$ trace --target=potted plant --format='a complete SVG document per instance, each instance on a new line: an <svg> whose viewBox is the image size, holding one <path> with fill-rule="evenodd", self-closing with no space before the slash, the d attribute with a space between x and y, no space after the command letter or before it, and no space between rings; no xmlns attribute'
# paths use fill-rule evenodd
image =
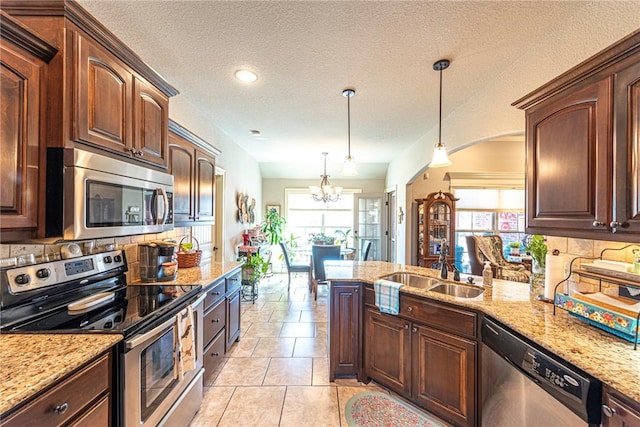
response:
<svg viewBox="0 0 640 427"><path fill-rule="evenodd" d="M336 239L335 244L340 244L344 243L345 249L348 248L348 239L350 232L351 234L351 229L349 229L345 231L341 230L335 230L334 234L339 236L339 239Z"/></svg>
<svg viewBox="0 0 640 427"><path fill-rule="evenodd" d="M286 219L278 213L276 209L270 209L265 213L265 217L263 222L261 226L261 231L263 232L268 243L272 245L276 245L283 241L284 237L284 227L286 223Z"/></svg>
<svg viewBox="0 0 640 427"><path fill-rule="evenodd" d="M249 254L246 258L244 263L242 266L242 280L248 282L252 283L256 282L267 272L269 264L263 257L256 253L257 254Z"/></svg>
<svg viewBox="0 0 640 427"><path fill-rule="evenodd" d="M510 249L510 255L519 255L520 251L520 246L521 246L520 242L519 242L513 241L515 242L510 242L509 241L508 246Z"/></svg>
<svg viewBox="0 0 640 427"><path fill-rule="evenodd" d="M524 246L525 250L530 254L533 260L532 265L532 272L539 274L540 273L544 272L545 264L545 259L547 251L547 247L544 236L540 235L528 235L525 239Z"/></svg>

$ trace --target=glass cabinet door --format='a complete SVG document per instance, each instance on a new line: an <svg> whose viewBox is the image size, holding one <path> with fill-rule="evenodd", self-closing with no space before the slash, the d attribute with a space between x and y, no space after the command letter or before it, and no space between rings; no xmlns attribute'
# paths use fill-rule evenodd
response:
<svg viewBox="0 0 640 427"><path fill-rule="evenodd" d="M435 256L440 255L441 239L446 238L447 242L451 242L451 232L450 228L451 210L447 204L440 202L438 202L431 205L429 209L429 239L428 256Z"/></svg>

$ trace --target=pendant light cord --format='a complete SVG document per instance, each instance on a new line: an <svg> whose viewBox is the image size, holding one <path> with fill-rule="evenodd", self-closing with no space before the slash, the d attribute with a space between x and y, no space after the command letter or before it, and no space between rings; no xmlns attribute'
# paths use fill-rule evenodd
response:
<svg viewBox="0 0 640 427"><path fill-rule="evenodd" d="M350 148L350 97L352 96L347 96L348 104L348 158L351 159Z"/></svg>
<svg viewBox="0 0 640 427"><path fill-rule="evenodd" d="M439 92L439 122L438 145L440 146L442 145L441 138L441 134L442 112L442 72L443 70L441 66L439 72L440 77Z"/></svg>

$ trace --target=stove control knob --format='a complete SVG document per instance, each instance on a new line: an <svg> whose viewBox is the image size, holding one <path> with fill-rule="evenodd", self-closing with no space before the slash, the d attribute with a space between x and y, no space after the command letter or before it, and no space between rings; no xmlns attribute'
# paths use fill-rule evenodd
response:
<svg viewBox="0 0 640 427"><path fill-rule="evenodd" d="M115 255L114 257L114 261L120 263L118 262L122 262L122 258L121 255Z"/></svg>
<svg viewBox="0 0 640 427"><path fill-rule="evenodd" d="M51 272L49 268L44 268L36 271L36 277L37 277L41 279L45 279L51 276Z"/></svg>
<svg viewBox="0 0 640 427"><path fill-rule="evenodd" d="M31 281L31 279L29 275L27 274L20 274L15 277L15 281L18 286L23 286L28 285Z"/></svg>
<svg viewBox="0 0 640 427"><path fill-rule="evenodd" d="M104 262L107 264L111 263L112 261L112 257L110 256L105 256L104 258Z"/></svg>

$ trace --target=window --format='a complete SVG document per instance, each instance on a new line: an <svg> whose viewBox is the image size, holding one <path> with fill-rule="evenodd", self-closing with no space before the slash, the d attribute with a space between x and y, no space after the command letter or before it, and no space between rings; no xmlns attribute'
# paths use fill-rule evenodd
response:
<svg viewBox="0 0 640 427"><path fill-rule="evenodd" d="M308 189L285 189L286 202L287 236L297 237L296 244L305 245L312 235L322 233L330 237L340 237L334 233L339 230L345 233L353 228L353 216L354 190L343 190L339 201L324 203L312 200ZM353 242L349 241L350 247ZM351 233L348 238L352 238Z"/></svg>
<svg viewBox="0 0 640 427"><path fill-rule="evenodd" d="M456 203L456 267L463 272L470 272L469 259L465 236L470 235L496 234L501 236L505 247L511 242L521 242L525 235L524 230L525 217L524 212L524 189L467 189L459 188L454 191L455 196L459 199Z"/></svg>

